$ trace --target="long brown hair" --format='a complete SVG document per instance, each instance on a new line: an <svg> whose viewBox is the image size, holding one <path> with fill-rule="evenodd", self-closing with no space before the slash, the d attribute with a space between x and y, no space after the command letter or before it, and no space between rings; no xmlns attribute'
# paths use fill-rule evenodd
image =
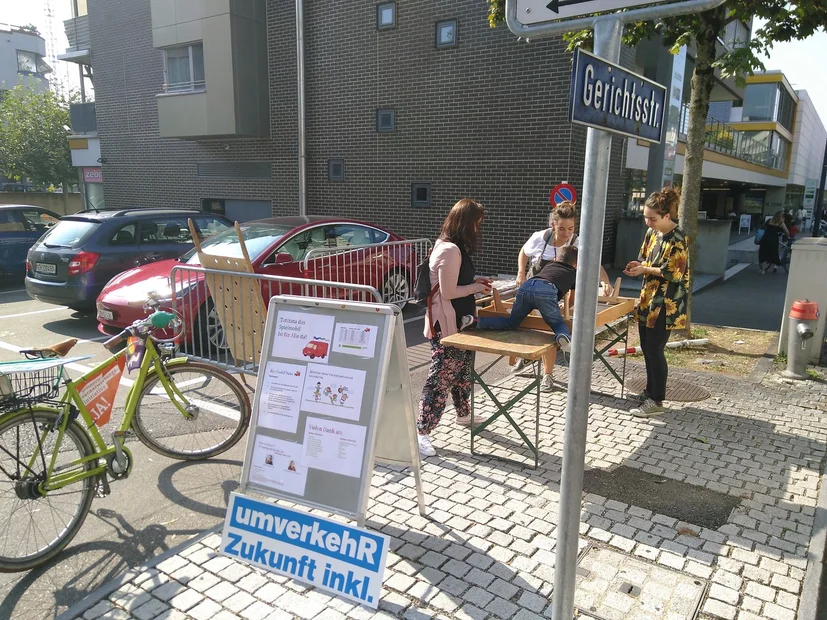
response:
<svg viewBox="0 0 827 620"><path fill-rule="evenodd" d="M678 208L680 200L680 194L675 190L671 188L664 188L653 193L646 199L645 206L656 211L662 218L668 214L676 224L678 217Z"/></svg>
<svg viewBox="0 0 827 620"><path fill-rule="evenodd" d="M458 201L451 209L443 223L440 233L440 239L454 243L470 254L481 247L481 224L485 216L485 209L481 204L473 200L465 198Z"/></svg>

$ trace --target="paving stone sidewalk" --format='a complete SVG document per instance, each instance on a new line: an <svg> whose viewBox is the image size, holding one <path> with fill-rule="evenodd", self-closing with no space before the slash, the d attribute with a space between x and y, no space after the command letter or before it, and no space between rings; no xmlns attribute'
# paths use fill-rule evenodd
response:
<svg viewBox="0 0 827 620"><path fill-rule="evenodd" d="M608 471L622 464L671 481L680 481L726 495L738 503L720 527L708 528L613 498L584 494L580 532L583 555L599 549L603 556L593 555L581 581L576 602L582 616L609 620L702 618L795 620L801 604L809 547L814 536L821 477L827 451L827 384L810 381L788 385L767 374L758 383L709 373L672 370L672 376L702 384L713 396L703 402L679 404L659 419L640 420L627 413L633 405L620 397L619 387L596 367L595 388L605 393L592 396L586 466ZM450 411L433 435L438 457L425 460L423 474L429 519L417 514L412 475L399 468L378 467L374 476L367 525L392 537L379 612L344 601L278 576L259 572L215 552L221 539L214 533L191 542L154 566L136 569L108 588L101 589L64 614L62 618L172 619L220 620L382 618L532 619L550 617L564 424L565 392L541 395L541 456L538 470L469 454L468 430L454 426ZM505 421L498 421L481 448L533 462ZM534 400L526 397L515 417L529 427L533 421ZM629 590L603 594L616 576ZM525 379L509 378L503 385L518 387ZM478 411L492 409L481 397ZM558 378L565 381L565 369L557 369Z"/></svg>

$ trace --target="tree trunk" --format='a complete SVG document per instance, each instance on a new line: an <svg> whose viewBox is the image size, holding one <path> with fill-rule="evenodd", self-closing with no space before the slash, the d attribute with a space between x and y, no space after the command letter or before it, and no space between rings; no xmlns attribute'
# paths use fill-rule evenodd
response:
<svg viewBox="0 0 827 620"><path fill-rule="evenodd" d="M690 289L688 293L686 331L690 332L695 259L697 252L698 215L702 182L706 127L710 95L715 80L713 64L716 57L716 47L717 37L724 23L725 13L724 6L699 14L702 27L696 38L696 49L695 66L692 77L687 136L679 218L679 226L689 238Z"/></svg>

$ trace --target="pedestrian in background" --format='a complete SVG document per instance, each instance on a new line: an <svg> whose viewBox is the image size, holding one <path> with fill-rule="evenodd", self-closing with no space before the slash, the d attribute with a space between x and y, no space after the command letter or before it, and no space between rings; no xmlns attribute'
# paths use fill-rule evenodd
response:
<svg viewBox="0 0 827 620"><path fill-rule="evenodd" d="M784 212L778 211L765 225L763 229L763 234L760 240L758 256L760 273L765 274L772 265L773 273L777 272L778 267L781 263L779 248L779 243L781 235L790 236L790 232L784 222Z"/></svg>
<svg viewBox="0 0 827 620"><path fill-rule="evenodd" d="M427 309L424 334L429 339L432 355L429 371L421 395L417 425L420 454L424 457L436 455L429 435L439 424L450 394L456 411L456 423L466 427L471 425L470 405L471 377L474 361L474 352L443 345L440 340L459 331L463 316L476 316L476 294L491 292L491 280L484 278L477 278L471 256L481 245L481 226L485 215L484 206L470 199L462 199L453 206L443 223L439 237L434 246L429 259L430 282L438 286ZM475 424L483 423L484 417L475 417Z"/></svg>
<svg viewBox="0 0 827 620"><path fill-rule="evenodd" d="M638 322L640 341L646 365L647 384L644 391L634 397L642 403L630 412L637 417L649 417L663 413L668 371L665 349L671 330L686 328L686 307L689 288L688 241L685 233L676 226L679 195L674 189L665 188L652 194L647 198L644 208L644 218L649 229L645 236L638 259L628 263L624 271L627 275L634 276L643 275L643 280L639 302L635 315Z"/></svg>

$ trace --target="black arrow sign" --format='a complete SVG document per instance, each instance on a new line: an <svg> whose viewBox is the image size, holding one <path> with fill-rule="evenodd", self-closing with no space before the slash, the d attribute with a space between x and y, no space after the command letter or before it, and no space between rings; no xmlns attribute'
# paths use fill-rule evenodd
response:
<svg viewBox="0 0 827 620"><path fill-rule="evenodd" d="M550 10L556 13L559 13L559 8L562 6L566 6L587 3L594 0L552 0L545 6Z"/></svg>

